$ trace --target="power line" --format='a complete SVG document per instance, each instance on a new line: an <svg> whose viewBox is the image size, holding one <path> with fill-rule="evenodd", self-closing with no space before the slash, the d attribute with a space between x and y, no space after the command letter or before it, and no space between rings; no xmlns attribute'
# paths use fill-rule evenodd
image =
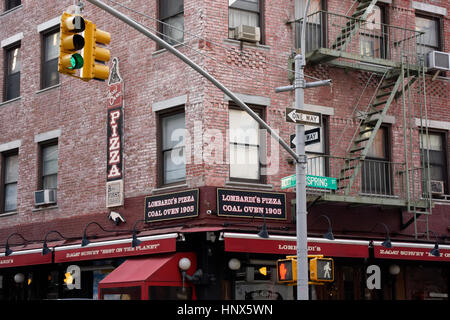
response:
<svg viewBox="0 0 450 320"><path fill-rule="evenodd" d="M251 58L251 56L246 53L242 51L237 51L231 48L229 48L221 44L192 33L185 30L174 26L158 19L136 10L113 0L108 0L111 2L134 13L166 26L174 30L176 30L185 34L212 44L218 47L226 50L232 52L237 53L242 56L247 56L245 57ZM284 67L271 63L267 61L263 60L262 62L273 67L280 69L284 71L290 72L295 74L295 70ZM164 34L165 37L170 39L180 44L183 44L191 49L204 56L208 57L208 54L204 54L200 52L188 45L168 36ZM306 75L304 76L316 80L321 80L321 79L311 76ZM147 27L161 35L163 35L163 33L147 26ZM214 60L219 63L219 61L211 57L208 58ZM238 73L242 74L239 70Z"/></svg>

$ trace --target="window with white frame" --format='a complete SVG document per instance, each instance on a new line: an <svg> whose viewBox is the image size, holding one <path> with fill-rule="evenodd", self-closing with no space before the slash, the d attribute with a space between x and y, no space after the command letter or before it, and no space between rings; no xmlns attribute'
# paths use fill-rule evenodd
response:
<svg viewBox="0 0 450 320"><path fill-rule="evenodd" d="M229 0L229 38L234 38L234 29L241 25L245 25L253 27L257 27L261 28L261 14L262 0Z"/></svg>
<svg viewBox="0 0 450 320"><path fill-rule="evenodd" d="M260 154L261 152L261 147L260 128L258 122L251 117L247 112L239 109L229 108L229 158L230 180L262 182ZM261 116L263 110L257 110L253 110Z"/></svg>
<svg viewBox="0 0 450 320"><path fill-rule="evenodd" d="M41 169L42 175L41 177L42 189L57 189L58 162L58 145L57 141L53 141L41 144Z"/></svg>
<svg viewBox="0 0 450 320"><path fill-rule="evenodd" d="M59 84L58 60L59 54L59 48L60 36L59 29L53 29L43 33L43 54L42 61L41 84L41 89L53 86Z"/></svg>
<svg viewBox="0 0 450 320"><path fill-rule="evenodd" d="M20 42L5 48L6 67L4 101L7 101L16 98L20 96L20 91L21 57Z"/></svg>
<svg viewBox="0 0 450 320"><path fill-rule="evenodd" d="M2 166L3 170L2 179L2 195L1 199L2 207L0 213L12 212L17 210L17 195L18 173L18 150L12 150L2 154Z"/></svg>
<svg viewBox="0 0 450 320"><path fill-rule="evenodd" d="M424 32L425 33L417 38L417 52L422 54L426 54L431 51L440 51L440 19L436 17L423 15L418 14L415 18L416 31Z"/></svg>
<svg viewBox="0 0 450 320"><path fill-rule="evenodd" d="M167 42L172 45L183 43L184 39L184 0L159 0L159 19L161 20L160 27L161 37Z"/></svg>
<svg viewBox="0 0 450 320"><path fill-rule="evenodd" d="M161 144L160 162L161 164L159 169L160 175L160 185L166 185L183 182L186 178L185 144L185 115L184 110L176 109L176 110L160 114L160 120Z"/></svg>

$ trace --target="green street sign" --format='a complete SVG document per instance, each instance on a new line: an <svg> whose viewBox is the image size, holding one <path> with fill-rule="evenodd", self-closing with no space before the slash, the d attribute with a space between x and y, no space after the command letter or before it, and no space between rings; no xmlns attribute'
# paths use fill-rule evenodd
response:
<svg viewBox="0 0 450 320"><path fill-rule="evenodd" d="M326 177L322 176L306 175L306 186L309 187L337 190L337 182L336 178ZM296 185L296 175L290 175L292 176L285 177L281 179L281 189L285 189L295 187Z"/></svg>

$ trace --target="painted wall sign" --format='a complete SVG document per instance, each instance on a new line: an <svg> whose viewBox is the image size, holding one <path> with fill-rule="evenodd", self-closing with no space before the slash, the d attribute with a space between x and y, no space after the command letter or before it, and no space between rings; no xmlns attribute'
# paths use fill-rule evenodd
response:
<svg viewBox="0 0 450 320"><path fill-rule="evenodd" d="M264 218L264 214L267 219L286 219L286 195L282 193L257 192L231 189L223 189L217 188L217 211L219 216L228 216L256 218Z"/></svg>
<svg viewBox="0 0 450 320"><path fill-rule="evenodd" d="M145 197L145 223L174 219L194 217L198 216L198 203L199 189L194 189L181 192L164 194Z"/></svg>

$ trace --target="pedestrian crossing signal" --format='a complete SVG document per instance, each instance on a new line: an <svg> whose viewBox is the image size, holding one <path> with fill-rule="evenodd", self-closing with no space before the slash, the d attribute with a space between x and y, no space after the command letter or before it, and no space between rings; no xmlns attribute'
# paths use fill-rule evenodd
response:
<svg viewBox="0 0 450 320"><path fill-rule="evenodd" d="M293 259L282 259L277 261L277 279L279 283L295 283L297 280L297 260Z"/></svg>
<svg viewBox="0 0 450 320"><path fill-rule="evenodd" d="M310 280L320 282L334 282L334 262L332 258L314 258L309 261Z"/></svg>

